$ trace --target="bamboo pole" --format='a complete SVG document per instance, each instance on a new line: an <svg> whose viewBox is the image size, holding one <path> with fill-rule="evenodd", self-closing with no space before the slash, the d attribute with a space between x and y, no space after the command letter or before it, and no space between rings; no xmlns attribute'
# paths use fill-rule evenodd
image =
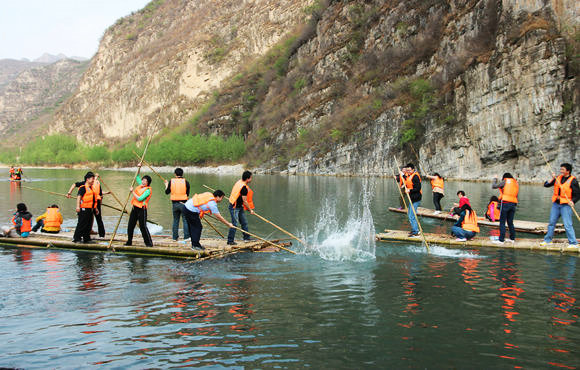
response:
<svg viewBox="0 0 580 370"><path fill-rule="evenodd" d="M307 245L306 242L299 238L294 235L288 231L284 229L270 221L255 212L254 211L254 215L273 226L287 235L298 241L304 245ZM215 191L215 190L206 185L202 185L211 191ZM247 233L246 231L243 232Z"/></svg>
<svg viewBox="0 0 580 370"><path fill-rule="evenodd" d="M233 227L233 228L238 230L251 236L257 239L272 245L273 246L287 251L293 254L295 254L297 253L293 251L262 238L254 234L244 230L238 227L234 226ZM206 215L209 217L210 217L215 220L216 218L210 215Z"/></svg>
<svg viewBox="0 0 580 370"><path fill-rule="evenodd" d="M133 194L130 190L127 198L123 206L123 208L111 238L108 245L108 249L112 247L113 240L116 235L117 232L124 213L126 212L126 207ZM132 180L131 189L135 184L137 176L139 176L143 160L145 156L153 136L153 134L152 133L149 137L139 164L138 167L136 174ZM114 252L114 247L113 250Z"/></svg>
<svg viewBox="0 0 580 370"><path fill-rule="evenodd" d="M546 163L546 165L549 171L553 176L556 182L556 176L554 171L553 171L551 166L549 162L544 154L542 150L540 150L540 152L544 159ZM579 221L580 221L580 217L575 208L573 204L571 207L578 220ZM565 197L569 204L571 202L567 195L565 193L564 195Z"/></svg>
<svg viewBox="0 0 580 370"><path fill-rule="evenodd" d="M144 164L155 174L164 182L167 180L155 170L148 162L143 159L134 151L133 150L134 155L141 160L143 164Z"/></svg>
<svg viewBox="0 0 580 370"><path fill-rule="evenodd" d="M120 200L115 194L106 184L99 175L99 181L107 190L113 196L120 206L124 205L123 204ZM93 170L94 174L95 173L97 172Z"/></svg>
<svg viewBox="0 0 580 370"><path fill-rule="evenodd" d="M393 174L393 177L396 183L396 186L400 195L401 199L402 198L404 206L405 206L405 210L408 211L407 203L406 202L403 194L400 187L399 182L396 177L396 174Z"/></svg>
<svg viewBox="0 0 580 370"><path fill-rule="evenodd" d="M25 186L21 186L24 188L31 190L48 193L54 195L65 197L65 198L74 200L76 198L70 198L65 194L49 191L42 189ZM121 212L123 210L114 206L102 203L102 206ZM152 220L147 220L149 223L160 226L158 223ZM128 213L125 209L124 213L128 215Z"/></svg>
<svg viewBox="0 0 580 370"><path fill-rule="evenodd" d="M416 212L412 204L412 202L409 193L406 191L408 190L404 181L403 180L403 184L405 188L405 192L409 201L410 208L412 209L414 215L421 233L421 235L426 246L427 252L430 252L429 247L429 245L426 239L420 222ZM398 170L400 174L401 173L399 165L397 160L395 156L394 158L395 162Z"/></svg>
<svg viewBox="0 0 580 370"><path fill-rule="evenodd" d="M163 182L167 181L163 176L156 172L154 168L147 162L144 160L143 159L143 163L153 171ZM211 223L207 220L205 218L205 222L218 234L223 238L225 238L225 236ZM138 157L136 158L142 159L134 150L133 153Z"/></svg>

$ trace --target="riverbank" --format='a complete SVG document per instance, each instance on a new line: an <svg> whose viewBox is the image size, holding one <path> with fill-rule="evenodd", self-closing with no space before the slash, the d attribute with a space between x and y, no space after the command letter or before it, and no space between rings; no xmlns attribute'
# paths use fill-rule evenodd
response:
<svg viewBox="0 0 580 370"><path fill-rule="evenodd" d="M354 174L315 174L292 172L285 170L280 171L262 168L248 168L241 164L233 165L209 166L181 166L185 175L207 174L220 175L241 175L242 171L249 170L254 174L267 175L300 176L333 177L374 178L391 178L393 175L383 174L372 174L368 175ZM99 164L85 164L87 163L64 166L27 166L24 168L35 169L76 169L117 171L130 172L136 172L137 166L123 167L103 167ZM491 183L493 178L472 179L445 177L445 181L457 182L480 183ZM154 166L155 170L160 173L171 174L177 166ZM519 184L543 185L544 181L530 180L522 180L518 179ZM141 173L154 173L148 166L142 165ZM0 168L10 168L4 164L0 164Z"/></svg>

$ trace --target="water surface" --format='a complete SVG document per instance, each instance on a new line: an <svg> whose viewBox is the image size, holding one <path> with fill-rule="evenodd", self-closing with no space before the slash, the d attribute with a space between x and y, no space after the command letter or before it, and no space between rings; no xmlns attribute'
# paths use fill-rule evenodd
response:
<svg viewBox="0 0 580 370"><path fill-rule="evenodd" d="M398 193L391 180L318 177L256 176L253 186L258 212L307 240L310 245L292 247L301 254L271 253L240 254L220 260L195 263L187 261L80 252L1 248L0 366L26 368L106 366L127 368L201 366L221 368L311 367L316 368L380 367L385 368L577 368L580 364L578 349L580 339L577 256L521 251L454 249L432 246L430 255L420 244L376 243L368 235L386 228L409 228L403 216L387 212L387 207L398 204ZM55 201L61 206L68 225L75 225L74 201L24 189L11 189L8 182L0 182L0 218L8 222L9 210L23 200L35 216ZM550 191L538 186L522 185L518 218L545 222L549 214ZM72 182L82 178L83 170L24 170L35 181L23 184L65 193ZM457 189L465 189L475 208L482 210L493 193L488 184L448 183L443 204L449 205ZM153 176L154 193L149 216L163 225L164 234L171 230L170 202L160 189L161 181ZM203 191L202 183L229 191L236 178L231 176L187 176L195 191ZM104 181L125 200L131 174L103 171ZM250 217L250 230L266 237L283 237L273 227ZM422 224L427 231L447 232L451 224L425 219ZM104 209L108 232L118 219L114 212ZM425 191L424 205L431 206L430 191Z"/></svg>

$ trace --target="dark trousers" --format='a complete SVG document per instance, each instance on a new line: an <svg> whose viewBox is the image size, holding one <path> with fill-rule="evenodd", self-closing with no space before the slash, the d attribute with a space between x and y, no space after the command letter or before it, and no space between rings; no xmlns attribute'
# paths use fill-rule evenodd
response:
<svg viewBox="0 0 580 370"><path fill-rule="evenodd" d="M185 218L189 231L191 239L191 243L193 247L203 248L200 242L201 234L203 229L200 218L198 213L189 211L188 209L184 207L184 212L183 214Z"/></svg>
<svg viewBox="0 0 580 370"><path fill-rule="evenodd" d="M102 239L105 235L105 230L102 218L101 207L101 201L98 201L97 205L98 215L95 211L94 219L96 220L98 228L98 234Z"/></svg>
<svg viewBox="0 0 580 370"><path fill-rule="evenodd" d="M406 203L408 201L405 195L405 190L406 189L402 188L401 189L402 196L399 196L399 201L401 210L402 209L407 207Z"/></svg>
<svg viewBox="0 0 580 370"><path fill-rule="evenodd" d="M506 228L505 224L507 223L511 240L515 240L515 228L513 222L516 210L517 203L502 202L501 207L500 218L499 223L500 221L500 232L499 241L505 241Z"/></svg>
<svg viewBox="0 0 580 370"><path fill-rule="evenodd" d="M57 234L61 231L46 231L44 228L44 219L41 219L36 223L32 229L32 231L36 232L39 228L43 228L41 230L41 232L46 233Z"/></svg>
<svg viewBox="0 0 580 370"><path fill-rule="evenodd" d="M231 218L233 226L238 226L238 220L241 225L242 230L248 231L248 225L243 206L239 208L234 208L230 202L228 209L229 208ZM230 228L228 233L227 242L234 242L236 232L236 228ZM246 233L243 233L243 240L250 240L250 235Z"/></svg>
<svg viewBox="0 0 580 370"><path fill-rule="evenodd" d="M131 213L130 213L127 230L128 238L127 244L130 245L132 242L134 229L138 221L139 226L144 242L146 246L153 246L152 239L147 227L146 223L147 219L147 212L146 208L141 208L133 206Z"/></svg>
<svg viewBox="0 0 580 370"><path fill-rule="evenodd" d="M185 210L186 209L184 203L178 202L173 202L172 205L173 219L172 232L174 241L177 240L179 236L178 232L179 228L179 221L181 217L183 219L184 239L188 239L190 236L189 228L186 221Z"/></svg>
<svg viewBox="0 0 580 370"><path fill-rule="evenodd" d="M76 228L73 237L73 241L78 242L82 241L86 242L90 241L90 233L92 225L93 219L93 208L81 208L80 212L78 212L78 220Z"/></svg>
<svg viewBox="0 0 580 370"><path fill-rule="evenodd" d="M435 210L440 211L442 210L441 204L440 202L441 200L444 196L444 194L436 192L434 192L433 195L433 201L435 208Z"/></svg>

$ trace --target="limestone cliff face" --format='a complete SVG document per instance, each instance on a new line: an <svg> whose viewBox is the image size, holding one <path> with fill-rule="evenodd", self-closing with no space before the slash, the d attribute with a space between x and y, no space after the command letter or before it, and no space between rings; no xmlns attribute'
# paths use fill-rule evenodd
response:
<svg viewBox="0 0 580 370"><path fill-rule="evenodd" d="M51 115L58 105L74 92L86 67L87 63L66 59L47 65L41 65L37 63L27 63L31 66L25 69L15 76L0 89L0 133L4 138L13 135L29 133L38 125L33 121L39 121ZM4 145L10 146L10 142L6 141Z"/></svg>
<svg viewBox="0 0 580 370"><path fill-rule="evenodd" d="M98 50L76 93L57 114L52 132L73 132L79 139L93 143L125 140L137 134L156 132L167 126L176 126L190 118L200 106L223 81L247 61L261 55L305 17L303 10L311 0L154 0L144 9L119 21L105 32Z"/></svg>
<svg viewBox="0 0 580 370"><path fill-rule="evenodd" d="M295 65L303 65L314 55L312 85L306 93L306 102L319 101L313 108L295 110L292 127L315 128L325 124L327 118L346 118L332 113L341 109L335 99L324 99L333 92L325 88L329 81L339 81L357 91L349 96L379 98L383 105L371 116L354 123L360 127L345 139L320 150L320 142L300 158L290 160L285 173L389 175L395 154L401 161L417 161L413 149L417 151L424 170L439 172L445 176L478 179L509 171L519 178L530 180L544 178L547 174L540 150L554 163L569 162L580 165L580 154L577 149L579 136L579 110L578 77L572 74L565 36L578 35L579 3L574 1L494 0L469 1L453 0L449 1L401 2L358 2L369 11L378 12L364 36L364 51L381 50L379 57L391 58L401 64L382 63L381 74L397 70L397 75L375 84L367 83L351 84L357 73L344 63L349 45L339 48L341 36L353 31L348 9L340 2L332 3L318 26L317 36L299 51ZM411 79L424 78L439 86L435 93L439 99L429 108L433 114L421 115L398 100L395 80L403 75ZM414 119L423 130L418 138L401 147L401 136ZM422 46L416 51L421 57L400 56L409 44ZM277 135L280 144L290 135L298 135L282 128Z"/></svg>

